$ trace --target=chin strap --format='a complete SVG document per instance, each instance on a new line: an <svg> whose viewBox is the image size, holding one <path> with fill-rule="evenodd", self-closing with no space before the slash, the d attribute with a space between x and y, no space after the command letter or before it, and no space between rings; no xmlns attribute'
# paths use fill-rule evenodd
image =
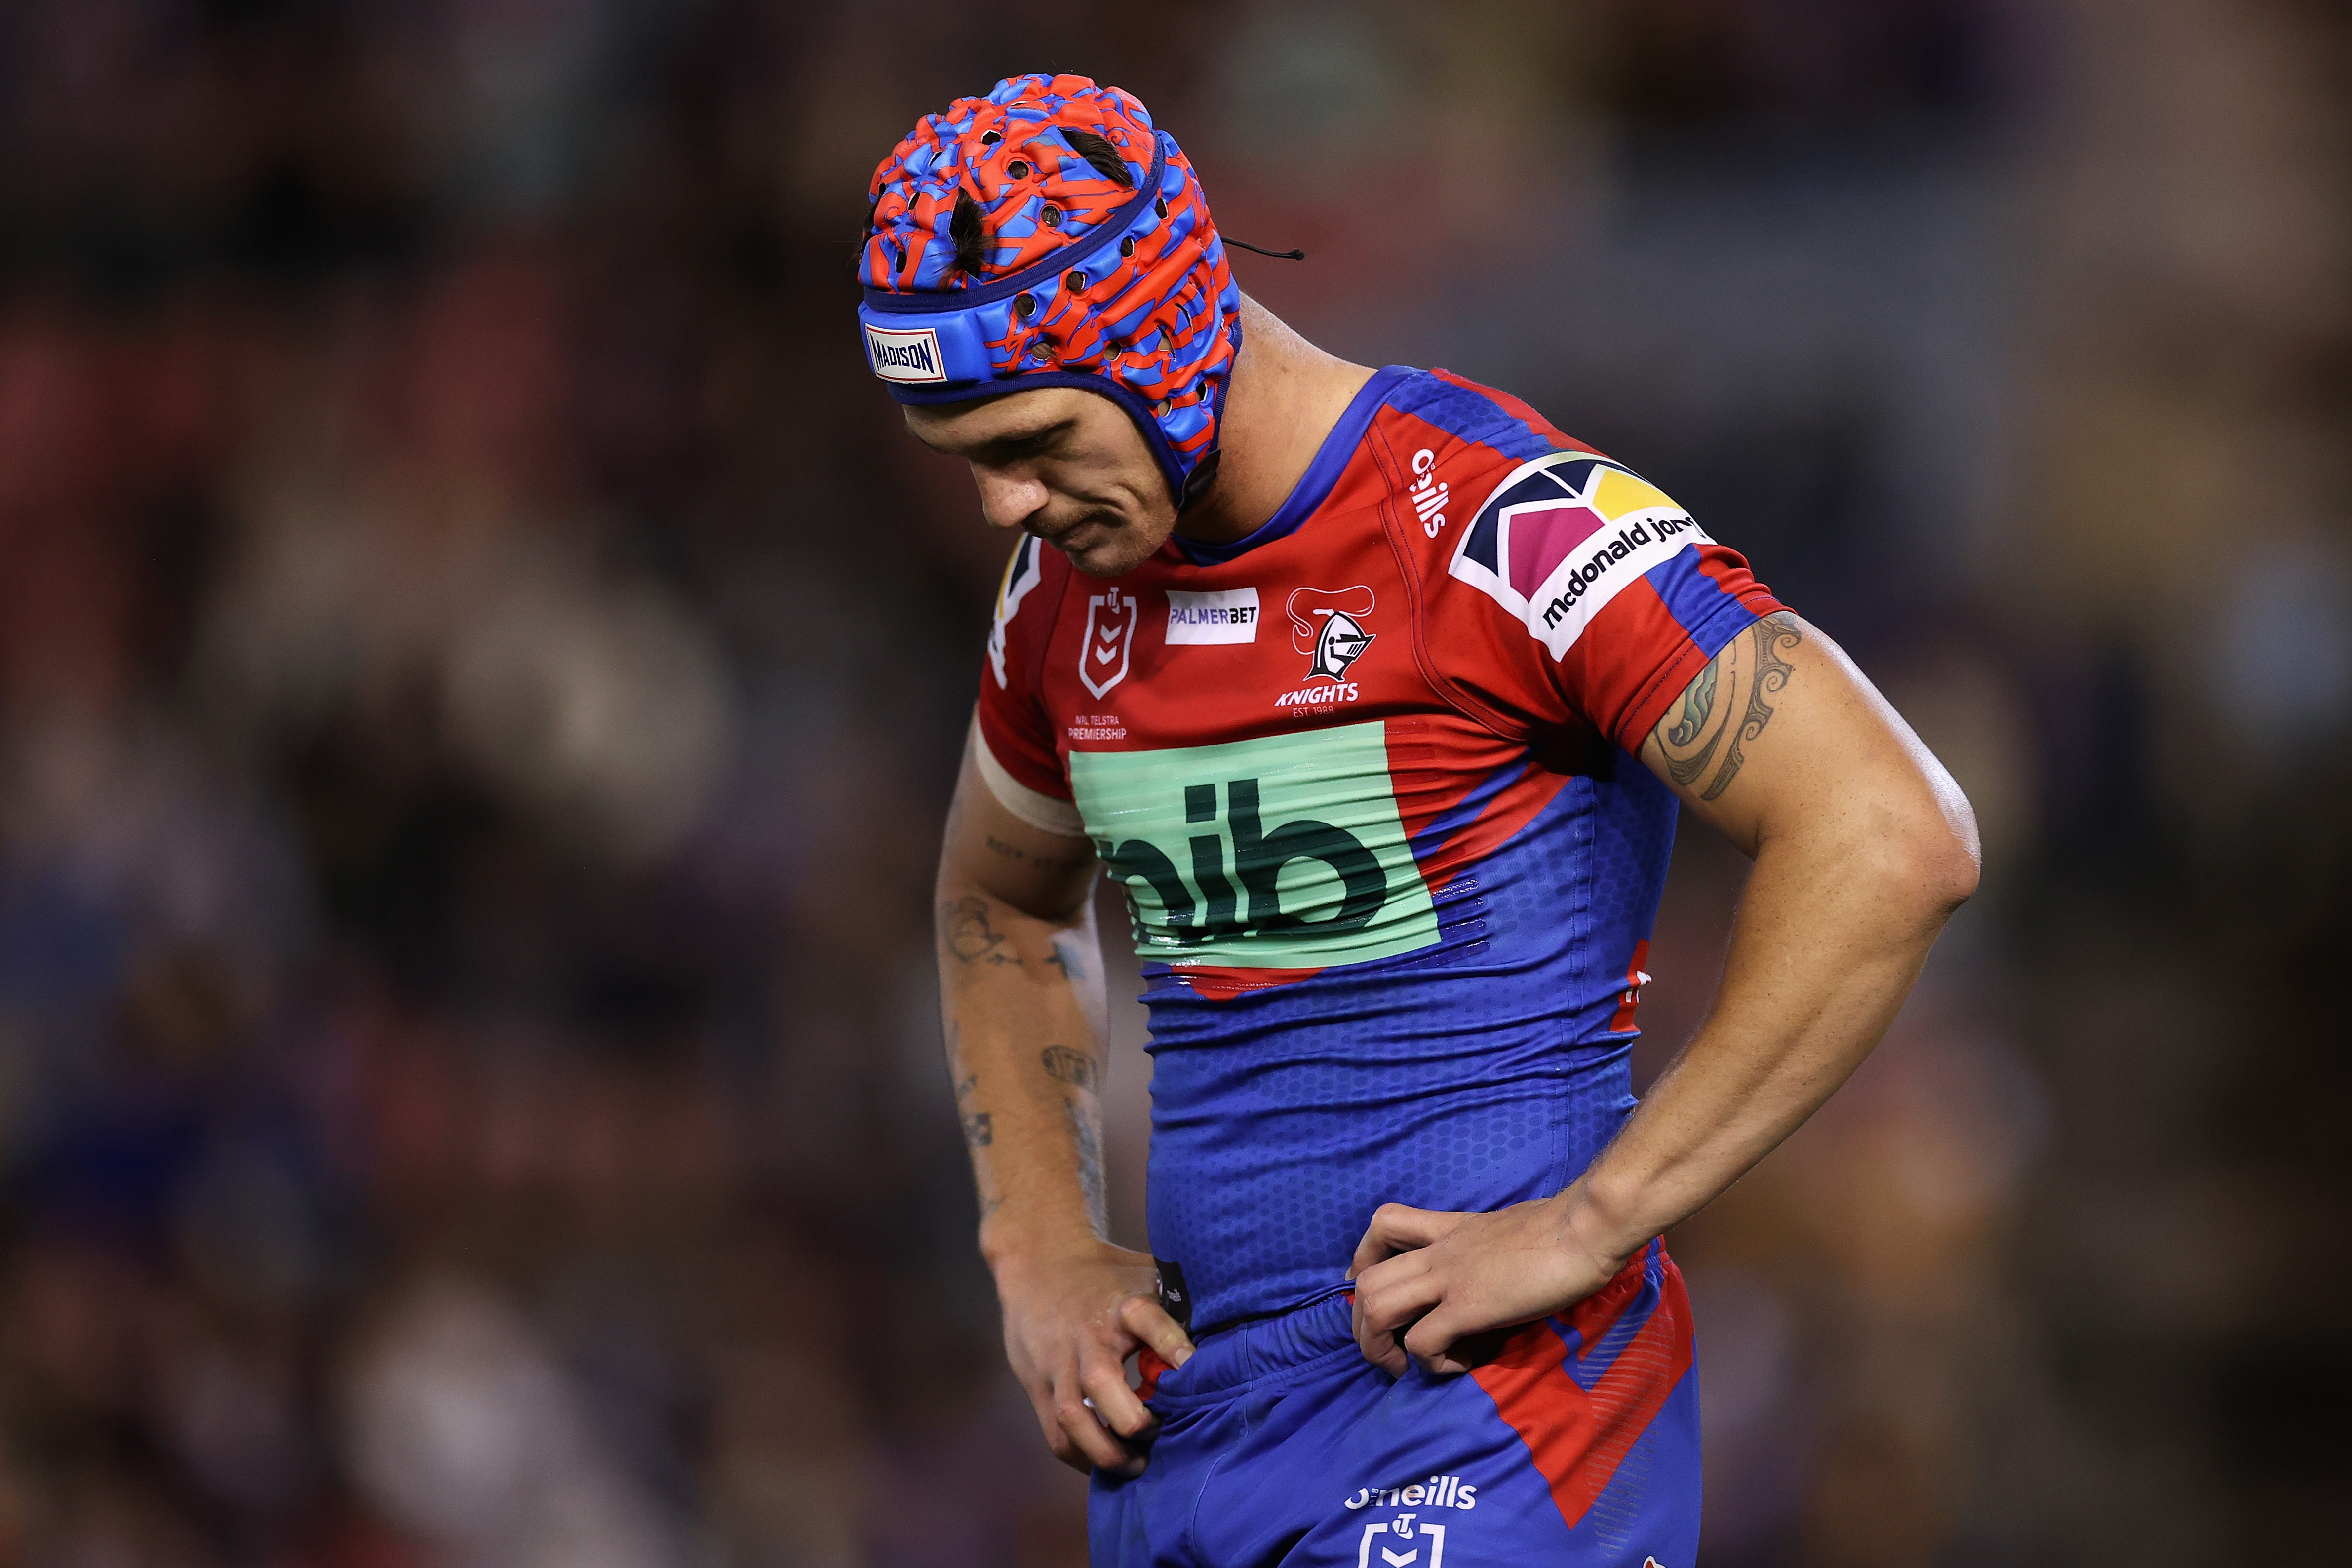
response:
<svg viewBox="0 0 2352 1568"><path fill-rule="evenodd" d="M1228 235L1221 235L1223 243L1228 246L1234 247L1273 258L1302 261L1307 258L1303 248L1294 248L1284 251L1276 251L1265 249L1237 239Z"/></svg>
<svg viewBox="0 0 2352 1568"><path fill-rule="evenodd" d="M1220 466L1222 454L1221 449L1212 449L1197 462L1187 479L1183 494L1178 509L1181 513L1202 498L1213 486Z"/></svg>

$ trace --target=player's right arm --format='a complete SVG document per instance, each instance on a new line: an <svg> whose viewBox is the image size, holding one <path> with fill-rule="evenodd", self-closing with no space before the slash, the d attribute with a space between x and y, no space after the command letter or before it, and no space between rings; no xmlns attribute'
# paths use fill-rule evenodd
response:
<svg viewBox="0 0 2352 1568"><path fill-rule="evenodd" d="M950 1069L982 1207L980 1240L1003 1303L1006 1352L1056 1457L1075 1467L1139 1472L1144 1459L1134 1440L1147 1436L1155 1421L1125 1381L1125 1357L1147 1346L1174 1365L1190 1356L1190 1340L1159 1303L1151 1257L1111 1245L1105 1233L1098 1093L1106 1066L1103 974L1090 899L1098 866L1090 842L1040 828L999 803L969 743L948 823L937 885L938 957Z"/></svg>

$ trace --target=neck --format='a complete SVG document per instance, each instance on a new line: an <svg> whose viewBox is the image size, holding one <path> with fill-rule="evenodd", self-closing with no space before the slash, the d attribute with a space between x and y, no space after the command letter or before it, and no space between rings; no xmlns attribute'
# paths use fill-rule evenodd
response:
<svg viewBox="0 0 2352 1568"><path fill-rule="evenodd" d="M1211 543L1226 543L1244 538L1269 521L1302 478L1323 442L1373 371L1330 355L1306 340L1245 294L1242 300L1243 342L1236 355L1220 427L1220 466L1209 491L1181 513L1174 530L1179 536Z"/></svg>

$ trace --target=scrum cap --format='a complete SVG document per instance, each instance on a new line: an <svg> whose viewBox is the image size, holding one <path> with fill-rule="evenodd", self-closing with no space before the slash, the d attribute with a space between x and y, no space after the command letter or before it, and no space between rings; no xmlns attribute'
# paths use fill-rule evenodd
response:
<svg viewBox="0 0 2352 1568"><path fill-rule="evenodd" d="M953 403L1041 385L1075 385L1112 398L1135 419L1180 504L1202 490L1214 473L1219 419L1240 340L1239 295L1196 174L1180 148L1134 97L1081 76L1031 74L1002 80L987 97L957 100L944 114L928 115L878 167L868 187L872 206L859 269L865 295L859 311L869 364L900 403Z"/></svg>

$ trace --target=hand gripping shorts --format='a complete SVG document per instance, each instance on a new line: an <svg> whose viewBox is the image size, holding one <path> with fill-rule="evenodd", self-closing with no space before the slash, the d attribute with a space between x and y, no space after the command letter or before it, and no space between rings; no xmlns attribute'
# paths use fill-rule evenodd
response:
<svg viewBox="0 0 2352 1568"><path fill-rule="evenodd" d="M1462 1376L1431 1377L1416 1365L1398 1379L1364 1361L1351 1335L1350 1298L1342 1292L1208 1336L1181 1369L1144 1357L1147 1402L1162 1422L1140 1477L1094 1476L1088 1531L1093 1568L1468 1568L1480 1564L1693 1568L1702 1499L1697 1394L1689 1302L1678 1268L1654 1241L1605 1288L1568 1312L1514 1331L1494 1360Z"/></svg>

